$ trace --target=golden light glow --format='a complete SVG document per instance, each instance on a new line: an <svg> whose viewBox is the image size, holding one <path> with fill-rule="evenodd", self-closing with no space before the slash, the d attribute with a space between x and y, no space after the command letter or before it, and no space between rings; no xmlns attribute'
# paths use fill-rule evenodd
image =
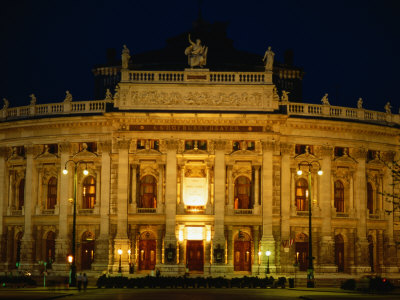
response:
<svg viewBox="0 0 400 300"><path fill-rule="evenodd" d="M184 227L186 228L186 232L187 240L203 240L204 238L204 227Z"/></svg>
<svg viewBox="0 0 400 300"><path fill-rule="evenodd" d="M89 171L85 169L84 171L83 169L83 173L86 177L89 173Z"/></svg>
<svg viewBox="0 0 400 300"><path fill-rule="evenodd" d="M267 250L266 253L267 256L270 256L271 255L271 251Z"/></svg>
<svg viewBox="0 0 400 300"><path fill-rule="evenodd" d="M186 178L186 176L183 180L183 201L186 206L200 206L204 207L207 203L208 190L207 179L205 178Z"/></svg>
<svg viewBox="0 0 400 300"><path fill-rule="evenodd" d="M318 176L319 174L320 176L323 175L323 171L321 170L319 170L318 172Z"/></svg>
<svg viewBox="0 0 400 300"><path fill-rule="evenodd" d="M297 176L298 174L299 176L302 175L302 170L299 169L297 172Z"/></svg>
<svg viewBox="0 0 400 300"><path fill-rule="evenodd" d="M61 172L65 175L69 174L68 173L68 170L66 169L65 169Z"/></svg>
<svg viewBox="0 0 400 300"><path fill-rule="evenodd" d="M73 261L73 256L72 255L68 255L67 259L69 263L72 263Z"/></svg>
<svg viewBox="0 0 400 300"><path fill-rule="evenodd" d="M182 229L180 230L179 231L179 237L178 238L181 243L184 239L184 233Z"/></svg>
<svg viewBox="0 0 400 300"><path fill-rule="evenodd" d="M211 241L211 230L208 230L207 232L206 241L209 242Z"/></svg>
<svg viewBox="0 0 400 300"><path fill-rule="evenodd" d="M122 255L123 252L122 249L118 249L118 251L117 251L119 255Z"/></svg>
<svg viewBox="0 0 400 300"><path fill-rule="evenodd" d="M131 249L127 249L129 250L127 251L129 256L131 253Z"/></svg>

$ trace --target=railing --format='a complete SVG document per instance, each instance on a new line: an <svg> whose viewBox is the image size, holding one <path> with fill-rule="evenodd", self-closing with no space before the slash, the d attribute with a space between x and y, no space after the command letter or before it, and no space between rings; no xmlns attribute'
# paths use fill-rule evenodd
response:
<svg viewBox="0 0 400 300"><path fill-rule="evenodd" d="M137 208L137 213L148 214L152 214L156 213L156 208Z"/></svg>
<svg viewBox="0 0 400 300"><path fill-rule="evenodd" d="M316 104L300 103L289 102L286 104L281 104L281 106L287 106L287 114L295 116L296 115L302 116L317 117L321 117L353 120L366 121L373 123L395 123L400 124L400 115L396 114L373 111L366 110L362 108L351 108L327 105Z"/></svg>
<svg viewBox="0 0 400 300"><path fill-rule="evenodd" d="M336 212L336 217L341 218L348 218L349 216L349 214L348 213L340 212Z"/></svg>
<svg viewBox="0 0 400 300"><path fill-rule="evenodd" d="M253 213L253 209L234 209L234 214L237 215L252 215Z"/></svg>
<svg viewBox="0 0 400 300"><path fill-rule="evenodd" d="M126 76L123 76L123 81L142 83L172 83L193 82L193 81L206 83L229 84L267 84L267 77L265 72L213 72L203 71L198 71L147 71L127 71Z"/></svg>
<svg viewBox="0 0 400 300"><path fill-rule="evenodd" d="M46 209L42 210L42 215L54 215L55 211L54 209Z"/></svg>
<svg viewBox="0 0 400 300"><path fill-rule="evenodd" d="M75 114L97 113L106 112L106 103L112 103L112 100L95 100L93 101L67 102L46 104L32 105L12 108L0 109L0 119L13 119L30 117L37 116L64 115Z"/></svg>
<svg viewBox="0 0 400 300"><path fill-rule="evenodd" d="M94 209L78 209L78 214L81 215L90 215L94 214Z"/></svg>

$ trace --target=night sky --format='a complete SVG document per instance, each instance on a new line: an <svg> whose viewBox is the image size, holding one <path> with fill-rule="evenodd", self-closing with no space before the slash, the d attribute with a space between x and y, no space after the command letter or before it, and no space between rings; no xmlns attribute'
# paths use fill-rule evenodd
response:
<svg viewBox="0 0 400 300"><path fill-rule="evenodd" d="M383 106L387 101L391 101L395 113L399 112L400 44L400 1L361 1L357 0L337 1L234 1L203 0L201 10L203 19L211 23L218 21L229 22L228 34L237 49L263 55L268 46L272 46L276 60L283 61L283 52L287 49L294 49L294 64L305 70L303 98L304 102L319 103L323 94L328 93L331 105L355 107L359 97L363 98L365 108L384 111ZM123 44L128 45L133 61L136 53L163 48L168 38L190 30L193 22L198 18L198 0L174 1L151 1L57 0L40 1L3 0L0 5L0 98L6 97L12 106L28 105L31 92L36 95L38 104L63 101L66 89L70 91L76 101L93 100L93 77L91 71L94 65L106 62L106 48L116 48L119 56Z"/></svg>

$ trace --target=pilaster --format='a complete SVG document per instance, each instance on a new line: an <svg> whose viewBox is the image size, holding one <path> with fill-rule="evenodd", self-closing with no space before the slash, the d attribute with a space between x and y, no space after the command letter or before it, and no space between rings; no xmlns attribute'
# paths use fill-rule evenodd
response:
<svg viewBox="0 0 400 300"><path fill-rule="evenodd" d="M281 240L290 240L290 224L291 208L294 208L293 204L294 202L294 196L291 200L291 187L294 192L294 179L291 173L290 162L290 155L292 152L292 145L288 144L281 144L281 225ZM283 270L287 270L292 268L292 264L289 255L291 254L288 252L281 252L281 259L280 263Z"/></svg>
<svg viewBox="0 0 400 300"><path fill-rule="evenodd" d="M333 149L329 146L323 146L320 150L321 158L322 156L321 167L323 173L320 177L319 194L322 220L319 253L319 264L317 267L318 272L324 273L329 272L337 272L337 267L334 260L334 241L332 237L331 216L332 216L331 207L332 191L331 168L331 158Z"/></svg>

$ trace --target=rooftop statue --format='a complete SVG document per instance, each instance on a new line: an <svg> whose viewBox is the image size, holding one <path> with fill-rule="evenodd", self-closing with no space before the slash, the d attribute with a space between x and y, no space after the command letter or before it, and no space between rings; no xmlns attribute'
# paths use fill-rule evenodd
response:
<svg viewBox="0 0 400 300"><path fill-rule="evenodd" d="M71 102L72 100L72 96L68 90L66 91L66 95L64 101L65 102Z"/></svg>
<svg viewBox="0 0 400 300"><path fill-rule="evenodd" d="M362 98L360 97L357 102L357 108L360 109L362 108L363 102Z"/></svg>
<svg viewBox="0 0 400 300"><path fill-rule="evenodd" d="M130 61L131 55L130 57L130 52L126 45L123 45L122 54L121 53L122 63L122 69L128 69L129 59Z"/></svg>
<svg viewBox="0 0 400 300"><path fill-rule="evenodd" d="M287 101L289 100L288 95L290 92L288 92L284 90L282 90L282 94L281 99L283 101Z"/></svg>
<svg viewBox="0 0 400 300"><path fill-rule="evenodd" d="M322 104L325 105L330 105L329 101L328 100L328 93L326 93L321 100Z"/></svg>
<svg viewBox="0 0 400 300"><path fill-rule="evenodd" d="M269 46L267 51L265 53L263 60L265 64L265 70L268 71L272 71L273 67L274 55L276 54L271 50L271 46Z"/></svg>
<svg viewBox="0 0 400 300"><path fill-rule="evenodd" d="M3 104L3 109L7 109L9 106L9 101L5 98L3 98L4 106Z"/></svg>
<svg viewBox="0 0 400 300"><path fill-rule="evenodd" d="M191 68L196 67L201 67L201 68L206 65L207 61L207 59L208 47L204 46L201 45L201 41L200 39L196 39L196 43L195 43L191 40L190 35L190 33L188 38L191 45L186 48L184 53L188 56L188 64L189 64Z"/></svg>
<svg viewBox="0 0 400 300"><path fill-rule="evenodd" d="M35 105L37 100L34 94L31 94L29 97L31 98L30 103L30 105Z"/></svg>
<svg viewBox="0 0 400 300"><path fill-rule="evenodd" d="M384 107L386 113L391 114L391 109L392 107L390 103L391 102L387 102Z"/></svg>
<svg viewBox="0 0 400 300"><path fill-rule="evenodd" d="M112 100L112 95L110 91L110 89L106 89L105 100Z"/></svg>

